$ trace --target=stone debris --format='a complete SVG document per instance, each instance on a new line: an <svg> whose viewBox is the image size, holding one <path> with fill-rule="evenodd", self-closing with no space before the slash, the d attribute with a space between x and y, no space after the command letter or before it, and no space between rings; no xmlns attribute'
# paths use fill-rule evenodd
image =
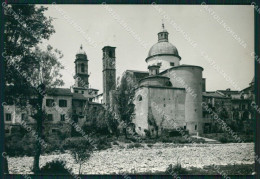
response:
<svg viewBox="0 0 260 179"><path fill-rule="evenodd" d="M201 168L210 165L247 164L254 164L254 143L230 143L228 144L201 144L197 145L187 144L183 145L173 144L155 144L156 147L144 148L121 149L117 146L115 146L111 149L100 151L95 151L87 162L82 167L82 174L118 174L123 173L132 174L136 173L165 172L167 167L171 164L176 164L178 157L181 164L184 168L196 167ZM9 157L8 160L10 174L32 174L31 170L33 162L33 157ZM74 160L67 150L67 153L61 154L42 155L40 158L40 167L44 166L48 162L55 160L64 160L67 162L66 167L71 168L73 173L78 174L79 165Z"/></svg>

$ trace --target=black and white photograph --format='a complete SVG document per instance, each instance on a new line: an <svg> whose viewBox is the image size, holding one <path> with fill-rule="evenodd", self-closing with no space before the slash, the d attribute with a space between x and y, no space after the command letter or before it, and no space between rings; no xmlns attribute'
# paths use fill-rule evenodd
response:
<svg viewBox="0 0 260 179"><path fill-rule="evenodd" d="M256 151L256 116L260 114L259 98L257 94L257 78L256 67L260 62L260 55L255 51L256 43L255 16L260 14L260 8L254 0L246 4L212 4L202 1L197 4L161 4L155 1L147 4L114 4L103 1L93 4L71 3L66 5L51 0L48 4L22 3L11 3L2 0L3 26L1 60L1 84L3 88L1 99L1 145L3 149L1 153L2 166L4 175L20 175L27 179L31 179L33 175L63 175L71 178L80 179L87 175L117 175L125 179L130 179L135 175L166 175L176 179L180 179L188 175L216 175L228 179L235 175L257 175L256 166L260 164L260 157Z"/></svg>

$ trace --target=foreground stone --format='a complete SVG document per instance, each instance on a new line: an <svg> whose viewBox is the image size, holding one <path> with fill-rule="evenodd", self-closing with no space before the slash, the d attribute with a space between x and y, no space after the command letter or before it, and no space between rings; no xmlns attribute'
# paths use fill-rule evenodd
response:
<svg viewBox="0 0 260 179"><path fill-rule="evenodd" d="M232 143L230 144L199 144L195 145L189 144L182 145L176 144L155 144L151 147L149 147L144 144L144 148L138 148L128 149L121 146L115 146L109 149L101 151L95 151L89 160L82 167L82 174L117 174L126 173L130 174L141 173L146 173L165 172L166 168L171 164L176 164L178 160L184 168L188 168L193 167L202 168L209 165L248 164L254 164L254 143ZM9 157L8 160L10 174L30 174L33 162L33 157ZM67 162L66 167L72 168L73 173L78 174L79 165L75 163L69 152L62 154L43 155L40 159L40 167L44 166L48 162L55 160L64 160Z"/></svg>

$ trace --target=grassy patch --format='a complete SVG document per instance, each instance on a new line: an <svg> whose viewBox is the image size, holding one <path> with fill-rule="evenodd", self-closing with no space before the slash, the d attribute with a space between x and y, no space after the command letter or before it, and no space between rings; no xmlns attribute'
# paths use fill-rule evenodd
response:
<svg viewBox="0 0 260 179"><path fill-rule="evenodd" d="M144 146L142 144L138 143L133 143L135 144L130 144L126 147L130 149L133 148L142 148Z"/></svg>
<svg viewBox="0 0 260 179"><path fill-rule="evenodd" d="M252 174L255 170L255 165L253 164L245 164L225 165L212 165L201 168L192 167L188 169L182 168L181 165L178 164L174 166L170 165L169 166L165 172L149 172L137 173L140 174L144 174L163 175L170 175L174 176L179 175L223 175L229 176L234 175L252 175Z"/></svg>
<svg viewBox="0 0 260 179"><path fill-rule="evenodd" d="M252 135L240 134L238 133L234 136L232 136L226 133L213 133L209 134L203 134L200 136L216 140L221 142L222 143L238 143L240 138L241 141L248 142L254 142L254 136Z"/></svg>

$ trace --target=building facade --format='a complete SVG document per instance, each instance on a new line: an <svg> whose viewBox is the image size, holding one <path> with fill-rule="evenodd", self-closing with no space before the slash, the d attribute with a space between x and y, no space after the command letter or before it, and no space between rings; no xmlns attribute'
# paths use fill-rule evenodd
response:
<svg viewBox="0 0 260 179"><path fill-rule="evenodd" d="M66 133L70 137L74 131L75 134L75 129L70 125L68 121L72 121L79 124L81 127L86 121L87 115L95 115L93 114L88 114L87 109L91 107L98 108L103 108L101 104L94 102L98 95L98 89L89 88L88 60L86 53L81 45L80 50L76 53L75 66L75 84L70 88L55 88L47 89L44 97L42 106L46 113L46 118L44 121L44 131L47 136L50 134L55 134L58 132ZM20 107L12 101L9 102L4 105L5 132L7 135L12 133L12 128L21 127L21 124L25 124L28 126L34 126L36 122L31 116L32 116L34 112L30 104L33 99L32 95L32 99L28 100L26 107Z"/></svg>

